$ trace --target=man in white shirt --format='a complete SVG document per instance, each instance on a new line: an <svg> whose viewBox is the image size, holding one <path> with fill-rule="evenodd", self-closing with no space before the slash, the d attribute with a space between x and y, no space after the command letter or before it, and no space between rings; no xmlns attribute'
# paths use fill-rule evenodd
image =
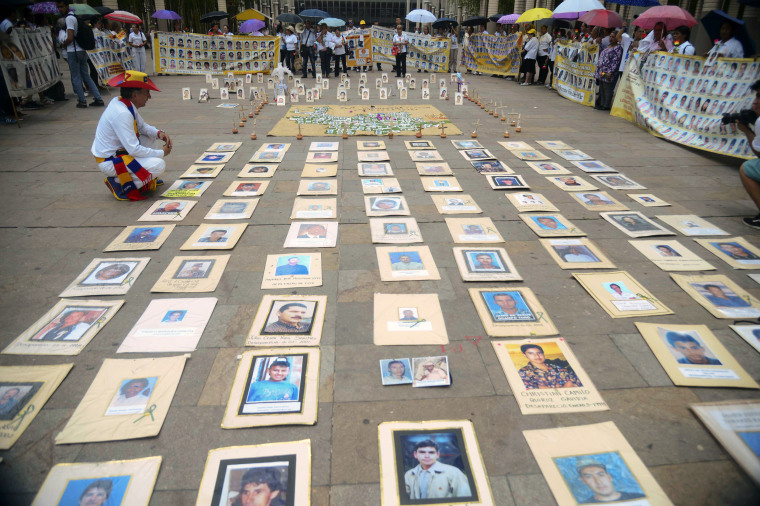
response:
<svg viewBox="0 0 760 506"><path fill-rule="evenodd" d="M165 165L163 158L169 155L172 149L172 141L166 133L146 123L136 109L143 108L151 97L150 91L160 91L144 72L128 71L111 79L108 85L121 88L120 98L113 98L99 120L91 152L96 159L99 168L106 177L105 184L117 200L143 200L148 198L141 194L147 190L151 190L164 183L156 177L164 171ZM162 149L154 149L147 146L143 139L161 140L165 143Z"/></svg>
<svg viewBox="0 0 760 506"><path fill-rule="evenodd" d="M537 84L545 84L549 69L548 64L549 50L550 52L552 41L552 37L548 32L547 25L541 25L541 34L538 40L539 45L537 55L537 61L540 69Z"/></svg>
<svg viewBox="0 0 760 506"><path fill-rule="evenodd" d="M618 79L622 76L628 56L629 52L633 39L626 31L628 26L623 26L617 33L618 43L622 46L623 54L619 68Z"/></svg>
<svg viewBox="0 0 760 506"><path fill-rule="evenodd" d="M532 28L527 33L528 40L525 43L523 49L525 56L524 56L521 70L525 75L525 79L521 86L527 86L532 84L533 76L535 72L536 61L539 43L535 36L536 34L536 30Z"/></svg>
<svg viewBox="0 0 760 506"><path fill-rule="evenodd" d="M57 2L57 7L60 14L66 18L66 32L67 36L62 45L67 52L67 61L70 69L72 86L78 97L77 108L87 108L87 102L84 94L83 83L87 85L94 98L90 105L100 107L105 106L98 89L97 85L90 76L88 64L88 57L85 49L80 47L75 39L78 29L78 20L74 14L70 11L69 0L61 0Z"/></svg>
<svg viewBox="0 0 760 506"><path fill-rule="evenodd" d="M323 78L329 77L330 71L330 64L332 57L332 48L330 42L331 36L328 31L328 27L325 23L320 26L320 31L316 38L317 45L317 49L319 53L322 74Z"/></svg>
<svg viewBox="0 0 760 506"><path fill-rule="evenodd" d="M302 58L302 78L307 78L308 65L309 61L311 62L312 76L316 78L316 51L315 47L316 41L316 35L312 27L311 21L307 20L305 23L305 28L300 37L300 51Z"/></svg>
<svg viewBox="0 0 760 506"><path fill-rule="evenodd" d="M395 50L397 51L396 56L396 77L404 77L406 74L406 59L409 42L402 30L402 25L398 24L397 27L397 32L393 37L393 45Z"/></svg>

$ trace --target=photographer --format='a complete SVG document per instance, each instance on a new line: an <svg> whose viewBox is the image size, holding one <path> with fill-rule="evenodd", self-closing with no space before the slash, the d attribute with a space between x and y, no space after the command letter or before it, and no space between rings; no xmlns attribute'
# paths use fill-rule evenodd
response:
<svg viewBox="0 0 760 506"><path fill-rule="evenodd" d="M730 116L737 128L745 134L748 142L755 155L760 156L760 138L756 138L756 134L760 128L760 80L754 83L750 88L755 93L755 97L752 103L751 111L741 111ZM741 180L747 192L757 207L759 212L755 217L743 219L744 224L755 229L760 229L760 158L755 158L744 162L740 169L740 174ZM755 118L754 131L749 126L750 113L754 113Z"/></svg>

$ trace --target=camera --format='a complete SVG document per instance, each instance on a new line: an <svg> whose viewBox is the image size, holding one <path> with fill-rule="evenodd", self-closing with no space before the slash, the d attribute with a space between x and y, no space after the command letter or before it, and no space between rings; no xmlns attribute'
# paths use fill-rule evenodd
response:
<svg viewBox="0 0 760 506"><path fill-rule="evenodd" d="M738 121L740 124L747 125L753 124L756 120L758 116L753 110L749 109L745 109L738 112L732 113L727 113L722 116L721 123L725 125L733 123Z"/></svg>

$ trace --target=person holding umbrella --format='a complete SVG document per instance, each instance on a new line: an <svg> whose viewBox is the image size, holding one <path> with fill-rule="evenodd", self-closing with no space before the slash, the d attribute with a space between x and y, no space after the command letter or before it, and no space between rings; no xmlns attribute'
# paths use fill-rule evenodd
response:
<svg viewBox="0 0 760 506"><path fill-rule="evenodd" d="M735 29L734 24L729 21L726 21L720 25L719 39L715 44L704 56L709 57L715 55L715 57L736 58L744 58L744 49L740 41L734 37Z"/></svg>

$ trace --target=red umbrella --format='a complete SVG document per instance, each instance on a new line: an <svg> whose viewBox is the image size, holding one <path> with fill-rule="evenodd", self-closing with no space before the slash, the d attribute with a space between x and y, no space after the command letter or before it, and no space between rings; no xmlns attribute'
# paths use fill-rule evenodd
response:
<svg viewBox="0 0 760 506"><path fill-rule="evenodd" d="M115 21L131 24L140 24L143 22L142 19L137 16L126 11L120 10L115 10L114 12L105 15L105 18Z"/></svg>
<svg viewBox="0 0 760 506"><path fill-rule="evenodd" d="M685 26L690 27L696 25L697 21L689 12L682 8L674 5L661 5L649 9L642 13L637 19L633 21L633 24L646 29L653 29L658 22L663 22L667 29L673 29L679 26Z"/></svg>
<svg viewBox="0 0 760 506"><path fill-rule="evenodd" d="M597 26L605 28L624 27L624 22L615 11L603 9L596 9L587 12L577 20L585 23L590 26Z"/></svg>

